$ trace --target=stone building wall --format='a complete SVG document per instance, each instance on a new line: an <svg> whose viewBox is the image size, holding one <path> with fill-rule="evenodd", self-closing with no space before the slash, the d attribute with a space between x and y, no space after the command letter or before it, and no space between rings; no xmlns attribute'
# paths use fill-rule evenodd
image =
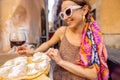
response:
<svg viewBox="0 0 120 80"><path fill-rule="evenodd" d="M18 29L26 30L29 34L29 42L35 43L33 42L39 42L41 34L41 24L42 24L41 20L42 16L41 15L41 11L45 11L45 15L47 15L46 10L46 5L45 0L0 0L0 52L6 51L10 50L9 35L9 33L15 30L20 30Z"/></svg>
<svg viewBox="0 0 120 80"><path fill-rule="evenodd" d="M120 41L119 43L120 39L120 17L119 13L120 15L120 9L119 11L120 7L120 0L90 0L94 3L92 3L92 8L95 9L96 9L96 19L100 27L103 34L104 40L106 45L116 48L120 49Z"/></svg>
<svg viewBox="0 0 120 80"><path fill-rule="evenodd" d="M120 0L102 0L100 14L101 14L100 18L101 16L100 20L101 18L101 27L103 34L104 32L104 37L106 45L109 45L115 48L116 48L120 49Z"/></svg>

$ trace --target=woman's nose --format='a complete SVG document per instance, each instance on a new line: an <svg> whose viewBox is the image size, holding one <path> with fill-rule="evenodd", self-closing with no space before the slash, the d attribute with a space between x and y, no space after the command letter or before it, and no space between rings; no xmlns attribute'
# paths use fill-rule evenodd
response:
<svg viewBox="0 0 120 80"><path fill-rule="evenodd" d="M68 16L66 15L65 14L63 19L65 20L68 19Z"/></svg>

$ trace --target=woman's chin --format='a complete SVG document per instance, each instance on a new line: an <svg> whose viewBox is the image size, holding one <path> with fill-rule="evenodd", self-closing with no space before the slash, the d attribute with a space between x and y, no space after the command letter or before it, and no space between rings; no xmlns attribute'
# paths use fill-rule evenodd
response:
<svg viewBox="0 0 120 80"><path fill-rule="evenodd" d="M69 28L74 28L76 26L73 24L68 24Z"/></svg>

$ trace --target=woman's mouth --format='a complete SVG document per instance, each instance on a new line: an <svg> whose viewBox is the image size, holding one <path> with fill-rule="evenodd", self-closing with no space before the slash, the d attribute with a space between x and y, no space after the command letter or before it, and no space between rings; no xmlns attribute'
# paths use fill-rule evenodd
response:
<svg viewBox="0 0 120 80"><path fill-rule="evenodd" d="M67 24L70 25L71 23L72 22L68 21Z"/></svg>

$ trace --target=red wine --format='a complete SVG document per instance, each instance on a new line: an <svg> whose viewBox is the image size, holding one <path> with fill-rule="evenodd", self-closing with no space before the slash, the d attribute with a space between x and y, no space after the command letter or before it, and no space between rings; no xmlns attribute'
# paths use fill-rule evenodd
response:
<svg viewBox="0 0 120 80"><path fill-rule="evenodd" d="M20 46L24 44L26 42L24 41L10 41L11 45L14 46Z"/></svg>

